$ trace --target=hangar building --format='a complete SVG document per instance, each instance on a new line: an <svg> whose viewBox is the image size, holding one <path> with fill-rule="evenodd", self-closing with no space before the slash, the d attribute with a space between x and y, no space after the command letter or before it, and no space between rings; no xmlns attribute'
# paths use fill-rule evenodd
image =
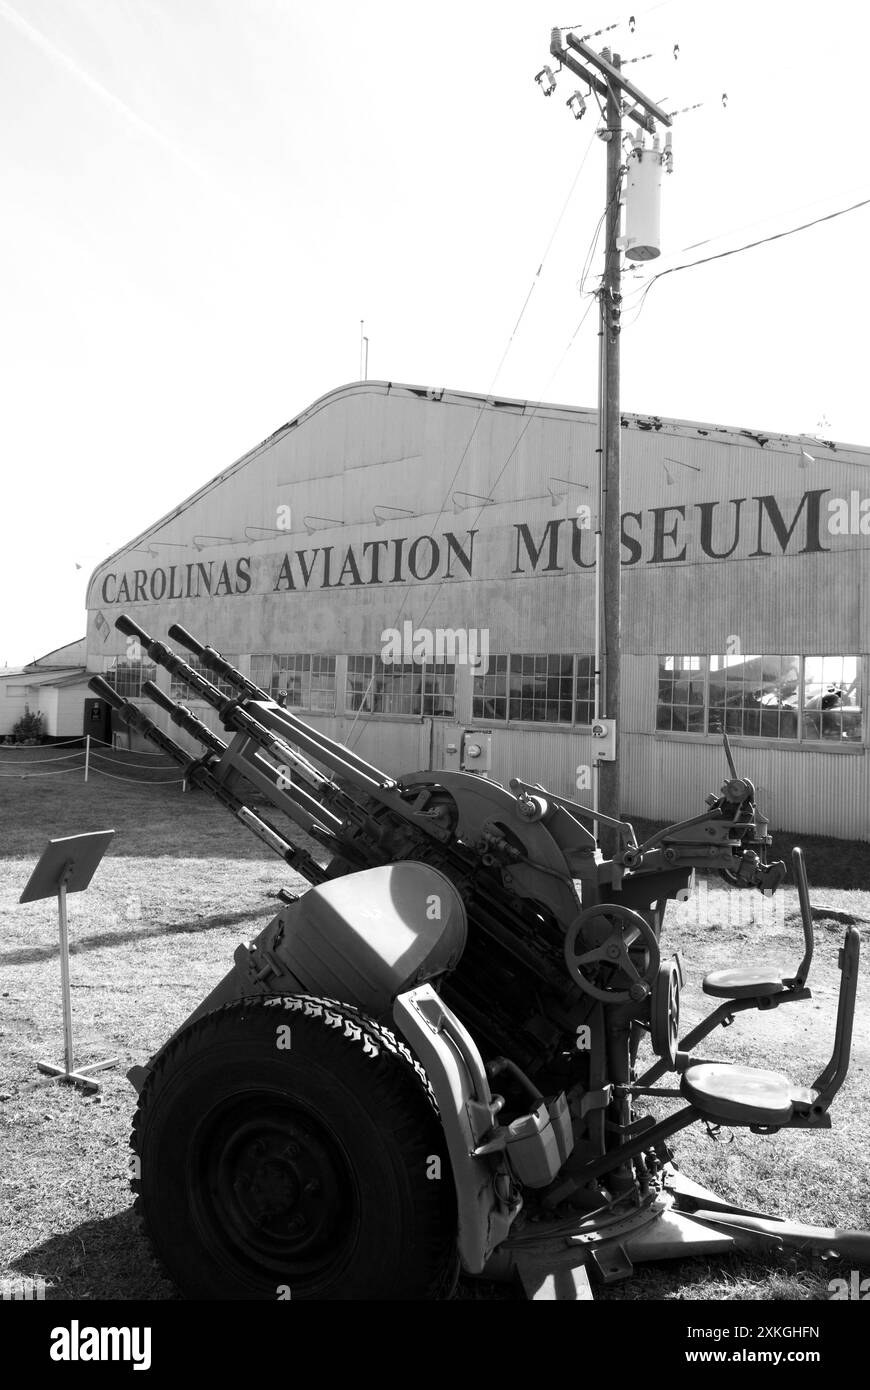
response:
<svg viewBox="0 0 870 1390"><path fill-rule="evenodd" d="M123 611L161 639L174 621L223 652L258 684L389 772L465 766L506 783L514 774L591 804L591 792L577 789L577 769L590 764L595 637L594 566L598 423L596 411L379 382L359 382L330 392L104 561L88 587L87 664L135 700L154 669L114 628ZM865 689L870 637L870 451L831 442L626 414L622 434L622 706L620 723L623 814L662 819L694 814L724 777L721 729L728 730L740 769L753 778L774 828L870 841L870 767ZM156 681L210 722L213 715L159 669Z"/></svg>

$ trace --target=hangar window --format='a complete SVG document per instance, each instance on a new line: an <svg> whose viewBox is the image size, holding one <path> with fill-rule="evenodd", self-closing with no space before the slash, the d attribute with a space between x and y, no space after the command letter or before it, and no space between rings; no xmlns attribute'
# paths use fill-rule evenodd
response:
<svg viewBox="0 0 870 1390"><path fill-rule="evenodd" d="M657 730L704 733L705 702L704 698L706 658L696 655L672 655L661 657L659 663L656 726Z"/></svg>
<svg viewBox="0 0 870 1390"><path fill-rule="evenodd" d="M552 723L572 723L573 656L565 654L511 655L509 678L509 717L513 719Z"/></svg>
<svg viewBox="0 0 870 1390"><path fill-rule="evenodd" d="M316 654L254 654L251 660L251 680L270 694L273 699L282 699L287 706L328 713L335 713L335 657Z"/></svg>
<svg viewBox="0 0 870 1390"><path fill-rule="evenodd" d="M490 656L486 674L474 678L473 718L480 719L575 724L591 722L594 690L594 659L589 656L575 657L568 653L550 654L507 654Z"/></svg>
<svg viewBox="0 0 870 1390"><path fill-rule="evenodd" d="M509 659L508 655L494 655L489 657L486 673L474 677L473 718L477 719L505 721L507 717L507 676Z"/></svg>
<svg viewBox="0 0 870 1390"><path fill-rule="evenodd" d="M455 717L455 662L444 659L427 662L384 662L380 656L352 655L348 657L346 697L347 710L378 714L441 717Z"/></svg>
<svg viewBox="0 0 870 1390"><path fill-rule="evenodd" d="M125 698L139 698L142 694L142 687L147 680L156 681L156 664L133 660L129 661L118 658L109 661L105 675L106 682L113 687L119 695Z"/></svg>
<svg viewBox="0 0 870 1390"><path fill-rule="evenodd" d="M454 662L443 659L425 665L424 670L423 701L423 714L430 717L455 717L455 676L456 668Z"/></svg>
<svg viewBox="0 0 870 1390"><path fill-rule="evenodd" d="M732 654L705 657L663 656L659 657L656 727L659 731L722 734L810 743L860 743L862 732L861 663L857 656L819 656Z"/></svg>
<svg viewBox="0 0 870 1390"><path fill-rule="evenodd" d="M805 657L802 687L802 736L805 741L826 740L860 742L861 736L862 710L860 688L860 659L856 657Z"/></svg>
<svg viewBox="0 0 870 1390"><path fill-rule="evenodd" d="M347 672L346 702L348 710L353 711L373 712L375 687L375 656L352 655L348 657Z"/></svg>
<svg viewBox="0 0 870 1390"><path fill-rule="evenodd" d="M732 655L710 657L708 732L767 738L795 739L799 736L797 706L800 675L800 658L796 656Z"/></svg>
<svg viewBox="0 0 870 1390"><path fill-rule="evenodd" d="M192 669L204 677L224 695L228 697L233 697L237 695L238 691L214 672L203 665L201 660L197 656L184 652L183 659ZM198 698L194 689L183 680L173 675L171 679L170 693L171 698L187 701ZM238 656L221 653L231 665L238 666Z"/></svg>

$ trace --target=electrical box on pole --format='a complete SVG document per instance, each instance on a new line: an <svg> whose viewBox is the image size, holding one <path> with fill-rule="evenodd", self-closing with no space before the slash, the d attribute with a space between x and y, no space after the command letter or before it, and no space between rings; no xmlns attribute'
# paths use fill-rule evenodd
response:
<svg viewBox="0 0 870 1390"><path fill-rule="evenodd" d="M625 190L625 228L624 243L626 256L631 260L645 261L657 258L661 253L660 218L662 172L669 160L670 146L662 150L658 139L654 140L651 148L646 146L640 133L634 140L628 157Z"/></svg>

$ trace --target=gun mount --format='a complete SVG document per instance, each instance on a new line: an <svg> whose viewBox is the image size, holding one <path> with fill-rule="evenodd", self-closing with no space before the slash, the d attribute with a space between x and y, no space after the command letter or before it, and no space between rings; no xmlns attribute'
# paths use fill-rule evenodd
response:
<svg viewBox="0 0 870 1390"><path fill-rule="evenodd" d="M126 616L115 625L218 712L227 742L149 681L144 691L199 747L191 753L97 676L90 683L128 725L181 764L189 783L209 792L312 886L301 898L282 892L285 906L253 942L239 946L231 970L149 1063L129 1073L141 1096L133 1137L140 1170L134 1182L155 1247L184 1293L194 1298L270 1298L286 1286L295 1298L426 1298L446 1296L457 1267L494 1277L520 1275L531 1297L588 1297L589 1270L608 1280L629 1274L634 1261L733 1248L790 1245L870 1255L870 1235L793 1226L726 1204L682 1178L669 1162L668 1138L699 1120L763 1131L830 1126L828 1109L848 1069L859 947L856 929L846 932L832 1060L809 1088L776 1073L692 1057L698 1043L738 1013L805 1001L814 940L802 853L792 852L806 947L800 966L716 971L702 987L721 1002L702 1023L680 1038L681 960L662 956L666 903L687 891L695 868L718 871L733 884L771 893L785 880L785 864L767 862L771 838L751 781L737 774L726 738L728 778L703 813L638 842L630 822L613 821L620 849L605 860L591 831L591 810L518 778L506 787L471 774L427 771L392 778L273 700L215 651L175 625L168 634L232 691L229 695ZM685 1102L660 1120L637 1113L646 1096ZM248 803L254 792L291 824L284 830ZM639 1048L645 1037L658 1060L638 1075ZM319 857L292 841L295 826L323 848ZM671 1072L679 1088L656 1084Z"/></svg>

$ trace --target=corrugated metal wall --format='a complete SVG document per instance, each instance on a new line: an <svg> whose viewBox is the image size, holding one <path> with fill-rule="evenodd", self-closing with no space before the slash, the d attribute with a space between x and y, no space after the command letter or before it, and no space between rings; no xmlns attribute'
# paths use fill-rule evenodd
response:
<svg viewBox="0 0 870 1390"><path fill-rule="evenodd" d="M96 670L126 648L111 622L123 610L162 637L173 620L227 652L377 653L384 629L403 625L488 629L491 652L593 652L593 533L578 524L578 506L596 507L597 421L593 412L362 382L324 398L97 569L89 589L88 662ZM655 734L657 654L751 652L767 655L858 655L870 652L870 552L866 535L830 535L827 502L868 487L868 451L683 422L627 417L623 431L623 782L625 812L665 818L691 814L723 778L723 756L717 739ZM870 770L865 714L864 742L857 746L813 749L735 739L740 766L764 789L764 805L784 827L869 839ZM531 726L493 727L493 776L505 782L514 774L575 795L577 767L592 758L592 740L581 732ZM429 757L427 721L361 719L354 727L354 746L390 771L409 770ZM420 579L409 576L409 555L416 539L429 536L418 551ZM200 564L213 592L198 593ZM291 509L291 527L282 530L280 507ZM470 720L470 701L457 716Z"/></svg>

